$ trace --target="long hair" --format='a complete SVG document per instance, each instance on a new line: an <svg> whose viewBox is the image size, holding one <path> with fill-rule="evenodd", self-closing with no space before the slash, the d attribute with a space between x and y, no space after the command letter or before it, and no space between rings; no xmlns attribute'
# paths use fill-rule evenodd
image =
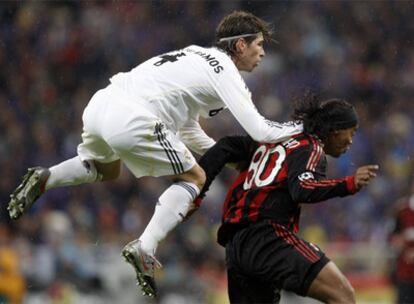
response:
<svg viewBox="0 0 414 304"><path fill-rule="evenodd" d="M357 116L354 107L349 103L342 99L334 99L322 100L319 94L308 90L303 97L294 99L294 111L292 118L303 122L305 134L314 135L323 140L329 135L329 133L335 130L345 129L357 125Z"/></svg>

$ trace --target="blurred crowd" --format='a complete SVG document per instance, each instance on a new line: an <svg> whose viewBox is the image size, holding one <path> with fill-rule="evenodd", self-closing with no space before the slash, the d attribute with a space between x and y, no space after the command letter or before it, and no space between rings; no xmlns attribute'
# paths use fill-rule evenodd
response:
<svg viewBox="0 0 414 304"><path fill-rule="evenodd" d="M380 165L380 174L371 186L357 195L305 208L302 224L305 234L307 227L317 227L320 242L387 242L388 231L396 207L395 200L407 193L413 173L414 127L414 107L411 100L414 95L414 2L382 1L378 2L328 1L313 2L223 1L135 1L33 2L1 2L0 7L0 164L2 175L0 182L0 295L8 295L10 303L20 303L26 292L46 294L49 299L73 298L79 292L102 296L110 303L133 303L146 302L135 287L133 270L119 257L121 247L141 234L152 213L157 198L168 185L166 180L151 178L136 179L125 169L117 182L51 190L35 204L29 214L14 222L8 219L6 208L9 195L29 166L51 166L76 154L76 146L80 142L82 110L95 91L107 85L109 77L118 72L129 70L149 57L192 44L211 45L218 21L226 14L236 9L248 10L273 23L277 42L267 46L265 59L257 70L245 77L259 111L268 118L281 121L289 120L290 100L308 88L321 91L325 96L344 98L356 106L360 116L360 126L349 153L336 160L329 159L331 177L352 174L359 165L375 163ZM165 266L157 273L161 303L222 303L226 297L223 250L215 241L215 232L220 220L221 207L227 188L236 174L227 168L214 183L200 210L163 242L159 249L159 259ZM227 112L202 122L207 134L217 139L225 135L244 133L239 125ZM6 274L11 276L3 286L1 280ZM8 291L10 285L17 288Z"/></svg>

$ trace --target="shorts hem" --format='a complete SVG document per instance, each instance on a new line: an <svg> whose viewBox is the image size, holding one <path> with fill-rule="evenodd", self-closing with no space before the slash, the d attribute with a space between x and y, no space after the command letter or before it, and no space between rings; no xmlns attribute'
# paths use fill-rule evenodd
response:
<svg viewBox="0 0 414 304"><path fill-rule="evenodd" d="M304 283L303 289L303 293L297 293L302 296L307 296L310 287L312 283L325 265L327 265L330 261L329 257L328 259L325 255L323 256L322 256L320 260L313 265L312 266L309 270Z"/></svg>

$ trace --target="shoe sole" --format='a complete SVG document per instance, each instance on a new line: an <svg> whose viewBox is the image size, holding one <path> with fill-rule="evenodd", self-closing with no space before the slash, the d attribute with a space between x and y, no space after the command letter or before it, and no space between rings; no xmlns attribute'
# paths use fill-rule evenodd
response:
<svg viewBox="0 0 414 304"><path fill-rule="evenodd" d="M13 192L10 196L10 201L8 205L9 215L11 219L17 219L25 213L33 204L42 193L41 192L39 183L50 174L44 173L46 171L41 171L36 168L30 168L27 173L23 177L23 179L21 183ZM33 198L29 200L28 198Z"/></svg>
<svg viewBox="0 0 414 304"><path fill-rule="evenodd" d="M149 276L144 274L143 271L139 265L139 262L137 262L134 255L126 250L122 252L122 255L126 261L134 267L136 274L136 276L138 283L136 284L140 286L144 296L152 297L152 298L156 296L157 292L155 288L155 282L153 278Z"/></svg>

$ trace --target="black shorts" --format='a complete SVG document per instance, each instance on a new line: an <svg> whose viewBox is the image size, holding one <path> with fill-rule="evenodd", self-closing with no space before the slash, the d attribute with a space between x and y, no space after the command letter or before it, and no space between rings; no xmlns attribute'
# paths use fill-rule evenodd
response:
<svg viewBox="0 0 414 304"><path fill-rule="evenodd" d="M316 246L301 239L283 226L266 222L260 222L238 231L226 245L226 260L228 276L228 292L231 303L277 303L277 291L281 289L293 292L302 296L306 296L310 285L321 270L329 261L323 252Z"/></svg>

